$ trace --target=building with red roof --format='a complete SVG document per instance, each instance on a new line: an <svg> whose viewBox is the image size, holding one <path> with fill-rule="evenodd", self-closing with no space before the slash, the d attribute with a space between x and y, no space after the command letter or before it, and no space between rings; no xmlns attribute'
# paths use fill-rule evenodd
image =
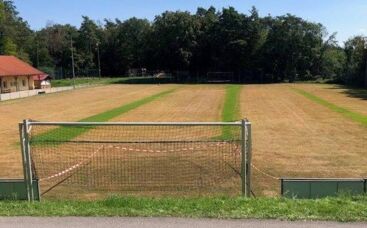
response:
<svg viewBox="0 0 367 228"><path fill-rule="evenodd" d="M49 83L41 83L49 80L49 76L45 73L33 67L27 63L13 56L0 56L0 81L1 87L0 93L6 93L20 91L37 89L41 87L42 84L46 84L49 85Z"/></svg>

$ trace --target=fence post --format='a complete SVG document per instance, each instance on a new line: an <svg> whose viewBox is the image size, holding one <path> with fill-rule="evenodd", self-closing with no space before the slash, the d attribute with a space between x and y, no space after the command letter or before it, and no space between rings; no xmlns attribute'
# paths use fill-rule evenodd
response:
<svg viewBox="0 0 367 228"><path fill-rule="evenodd" d="M29 201L33 201L34 199L33 184L33 180L32 173L30 148L29 139L29 120L25 120L24 119L23 124L24 144L23 144L25 160L26 179L25 180L27 184L27 189L28 199Z"/></svg>
<svg viewBox="0 0 367 228"><path fill-rule="evenodd" d="M241 180L242 194L243 196L247 196L248 195L247 190L247 182L246 184L247 179L246 156L247 150L246 137L246 120L242 120L241 123Z"/></svg>
<svg viewBox="0 0 367 228"><path fill-rule="evenodd" d="M251 124L252 123L247 120L246 121L246 162L246 185L247 193L246 191L248 198L251 194L251 173L252 155L252 137Z"/></svg>

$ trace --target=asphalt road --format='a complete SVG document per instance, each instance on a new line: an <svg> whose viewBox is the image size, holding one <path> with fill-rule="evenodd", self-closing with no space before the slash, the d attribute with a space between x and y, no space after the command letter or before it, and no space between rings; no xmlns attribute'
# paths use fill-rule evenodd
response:
<svg viewBox="0 0 367 228"><path fill-rule="evenodd" d="M177 228L186 227L194 228L205 227L216 228L231 227L240 228L238 227L271 228L279 227L286 228L307 228L311 227L320 228L342 228L346 227L350 228L359 227L367 227L367 223L347 223L325 222L307 222L299 221L295 222L272 220L229 220L207 219L195 219L173 218L135 218L107 217L101 217L97 218L93 217L54 217L50 218L28 217L0 217L0 228L19 228L23 227L32 228L59 228L63 227L74 228L95 228L104 227L113 228L117 227L132 228L160 228L173 227Z"/></svg>

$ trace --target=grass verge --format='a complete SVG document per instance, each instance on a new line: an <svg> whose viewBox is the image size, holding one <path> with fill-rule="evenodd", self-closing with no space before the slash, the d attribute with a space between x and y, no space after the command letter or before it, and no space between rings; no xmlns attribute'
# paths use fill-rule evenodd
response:
<svg viewBox="0 0 367 228"><path fill-rule="evenodd" d="M127 78L100 78L102 79L96 78L76 78L75 81L75 85L97 85L102 84L100 85L107 84L111 84L116 83L122 80L124 80ZM72 86L74 85L74 81L71 79L55 79L57 80L52 80L52 87L61 87Z"/></svg>
<svg viewBox="0 0 367 228"><path fill-rule="evenodd" d="M229 85L226 87L226 91L224 104L221 117L222 122L227 122L236 121L238 120L240 116L239 103L240 92L242 87L239 85ZM233 139L233 127L229 126L224 126L222 129L222 133L221 138L224 139Z"/></svg>
<svg viewBox="0 0 367 228"><path fill-rule="evenodd" d="M323 99L310 93L300 89L296 88L292 88L294 91L302 95L310 100L315 102L326 107L335 112L339 113L348 118L367 127L367 116L359 113L354 112L342 107L338 106Z"/></svg>
<svg viewBox="0 0 367 228"><path fill-rule="evenodd" d="M78 121L79 122L105 122L109 120L125 113L146 104L158 99L168 94L172 93L176 89L170 89L148 97L138 100L116 108L108 111L91 116ZM45 143L50 142L54 143L57 141L61 142L70 140L76 137L93 128L94 127L59 127L33 137L32 140L35 143Z"/></svg>
<svg viewBox="0 0 367 228"><path fill-rule="evenodd" d="M101 77L103 78L93 77L75 78L75 84L76 86L85 85L91 85L89 86L96 85L119 84L152 84L167 83L171 83L172 81L171 79L163 78L156 78L149 76L145 77L112 77L114 78L108 77ZM55 79L57 80L52 80L52 87L59 87L71 86L75 85L73 79Z"/></svg>
<svg viewBox="0 0 367 228"><path fill-rule="evenodd" d="M297 200L281 198L247 198L239 197L235 198L225 197L178 198L116 197L112 197L104 200L90 201L47 201L31 203L26 202L6 201L0 202L0 216L144 216L149 217L154 216L193 217L220 218L232 218L275 219L298 220L323 220L348 221L367 221L367 196L353 197L329 198L313 200Z"/></svg>

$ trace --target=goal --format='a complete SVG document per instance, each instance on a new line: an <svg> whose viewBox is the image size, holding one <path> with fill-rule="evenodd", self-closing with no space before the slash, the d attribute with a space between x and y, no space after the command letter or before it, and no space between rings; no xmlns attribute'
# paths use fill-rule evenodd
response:
<svg viewBox="0 0 367 228"><path fill-rule="evenodd" d="M248 196L250 192L251 133L251 123L246 120L235 122L127 122L123 123L103 122L41 122L25 120L20 124L20 135L23 159L24 175L29 201L35 198L32 185L36 180L40 187L39 192L41 196L48 194L53 197L66 197L71 195L76 198L75 192L81 195L123 193L149 195L181 194L185 195L206 194L243 194Z"/></svg>
<svg viewBox="0 0 367 228"><path fill-rule="evenodd" d="M227 82L234 82L234 73L232 72L208 72L207 75L207 81L210 82L222 82L220 83Z"/></svg>

